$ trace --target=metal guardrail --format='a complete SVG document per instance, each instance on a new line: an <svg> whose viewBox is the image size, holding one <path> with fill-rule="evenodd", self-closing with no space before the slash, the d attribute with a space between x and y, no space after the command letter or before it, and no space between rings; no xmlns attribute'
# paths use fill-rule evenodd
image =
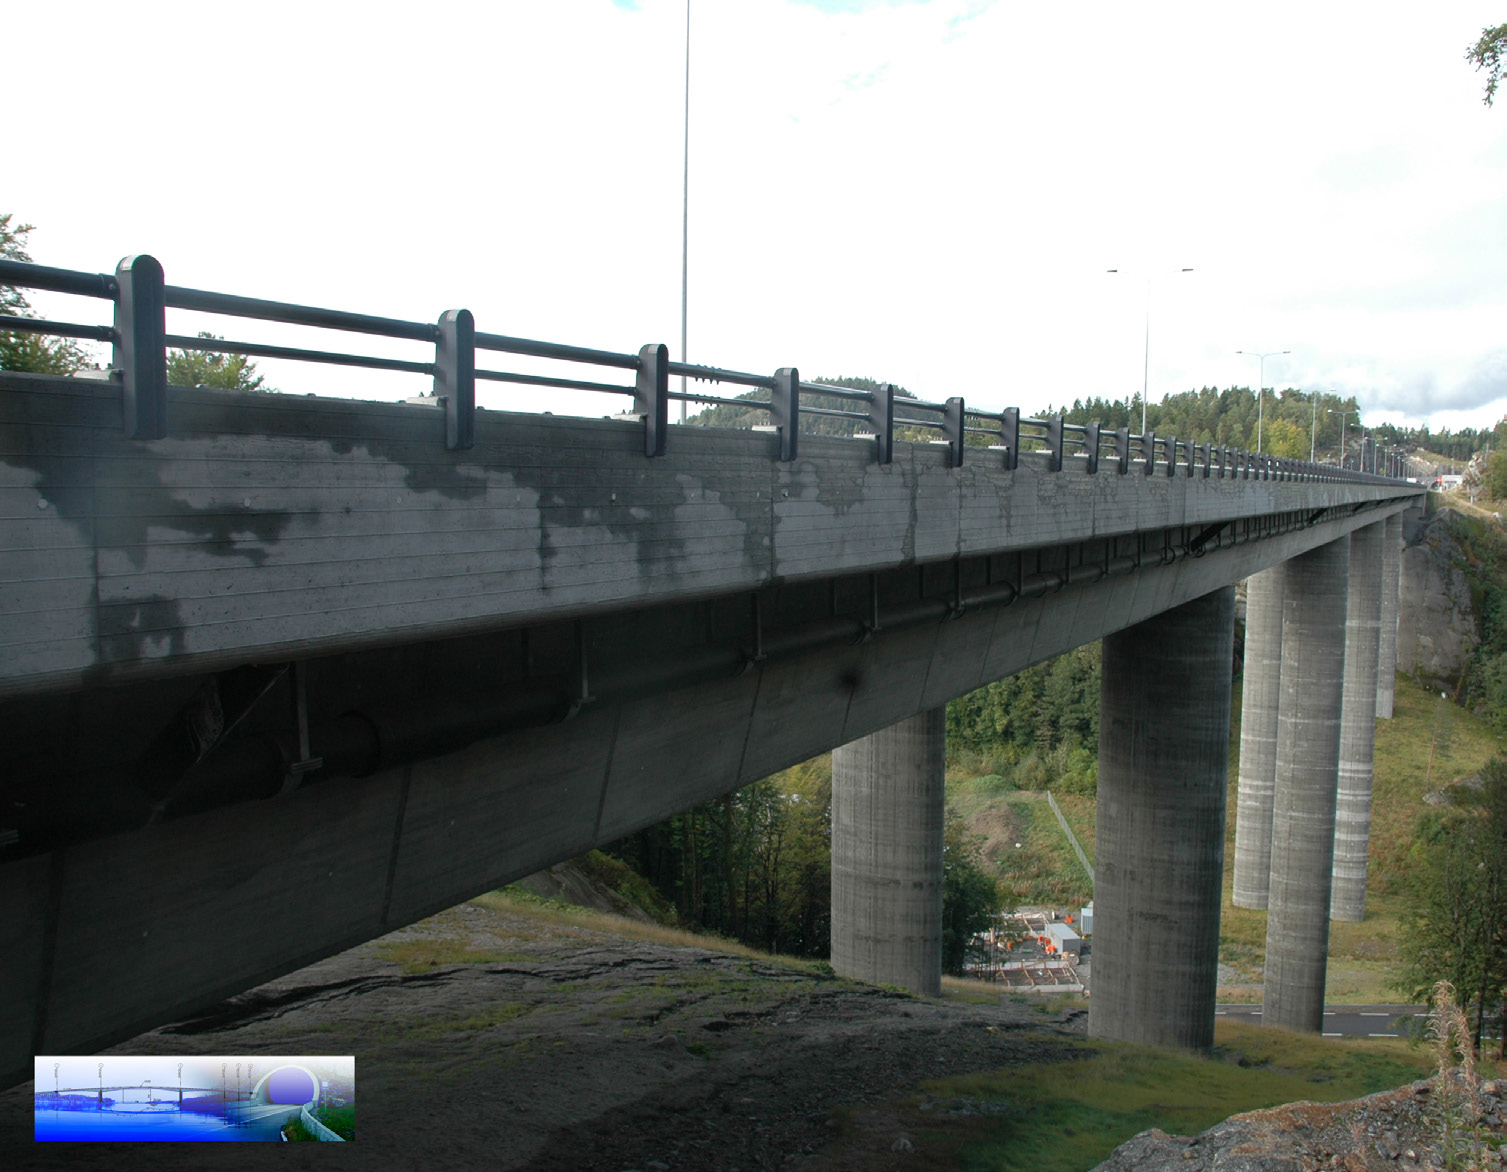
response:
<svg viewBox="0 0 1507 1172"><path fill-rule="evenodd" d="M167 348L294 360L429 375L445 410L447 448L468 449L474 444L476 380L627 395L644 423L644 455L663 456L667 450L670 402L677 400L763 411L779 435L779 460L796 459L801 415L848 419L867 426L879 464L891 463L896 427L936 431L949 450L950 467L962 467L968 435L989 437L1007 469L1015 470L1025 449L1044 453L1046 471L1062 472L1069 457L1081 457L1085 472L1095 474L1106 459L1124 476L1138 463L1143 475L1300 481L1387 482L1404 478L1401 452L1389 451L1381 474L1373 444L1370 473L1275 457L1190 440L1066 422L1062 415L1024 419L1015 407L995 413L966 408L962 396L933 403L898 395L892 383L868 391L803 381L794 365L766 376L670 360L665 344L649 344L630 354L479 332L468 309L450 309L430 324L166 285L160 262L145 254L124 258L112 276L0 259L0 284L111 300L115 315L111 327L0 315L0 329L112 343L112 364L122 387L125 433L132 438L157 439L167 436ZM165 309L172 308L428 343L434 346L433 361L411 361L341 352L167 334ZM633 373L632 386L586 378L528 374L476 367L478 350ZM768 398L730 398L668 389L671 375L709 383L742 386L768 393ZM802 403L803 396L833 398L854 404L854 410Z"/></svg>

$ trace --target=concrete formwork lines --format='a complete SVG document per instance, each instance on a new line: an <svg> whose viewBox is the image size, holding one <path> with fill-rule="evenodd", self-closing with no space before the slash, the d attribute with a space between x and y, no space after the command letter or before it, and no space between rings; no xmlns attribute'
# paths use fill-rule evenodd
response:
<svg viewBox="0 0 1507 1172"><path fill-rule="evenodd" d="M1263 1018L1264 1024L1317 1032L1322 1028L1343 691L1350 549L1348 537L1313 549L1287 562L1283 611L1281 689L1276 763Z"/></svg>
<svg viewBox="0 0 1507 1172"><path fill-rule="evenodd" d="M1224 850L1235 588L1225 587L1103 639L1099 787L1094 877L1098 925L1094 943L1094 987L1088 1024L1091 1036L1206 1050L1212 1046Z"/></svg>
<svg viewBox="0 0 1507 1172"><path fill-rule="evenodd" d="M1242 716L1237 793L1237 819L1233 895L1234 906L1257 909L1267 908L1271 858L1272 806L1275 778L1282 658L1282 608L1286 578L1285 564L1280 564L1248 578L1242 700Z"/></svg>
<svg viewBox="0 0 1507 1172"><path fill-rule="evenodd" d="M1344 692L1339 765L1330 916L1336 920L1359 922L1364 918L1366 874L1371 808L1383 575L1385 522L1379 522L1351 533L1349 586L1346 625Z"/></svg>
<svg viewBox="0 0 1507 1172"><path fill-rule="evenodd" d="M895 984L925 995L940 995L945 708L938 706L834 750L832 792L832 966L838 974L869 982Z"/></svg>
<svg viewBox="0 0 1507 1172"><path fill-rule="evenodd" d="M1397 653L1398 611L1402 538L1402 520L1399 512L1386 517L1382 551L1382 584L1376 712L1378 718L1391 719L1393 715Z"/></svg>

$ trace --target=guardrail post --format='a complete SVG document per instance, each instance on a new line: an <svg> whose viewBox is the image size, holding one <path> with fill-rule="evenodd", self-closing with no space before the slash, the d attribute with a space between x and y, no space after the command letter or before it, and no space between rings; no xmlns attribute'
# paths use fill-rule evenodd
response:
<svg viewBox="0 0 1507 1172"><path fill-rule="evenodd" d="M962 397L949 397L944 404L942 432L949 446L949 466L953 468L961 467L963 463L964 432L964 401Z"/></svg>
<svg viewBox="0 0 1507 1172"><path fill-rule="evenodd" d="M1202 464L1203 478L1207 479L1210 477L1212 465L1212 444L1206 441L1202 446L1202 453L1203 459Z"/></svg>
<svg viewBox="0 0 1507 1172"><path fill-rule="evenodd" d="M779 428L780 440L780 460L787 462L795 459L798 451L799 391L799 376L797 367L789 367L776 370L770 408L773 422Z"/></svg>
<svg viewBox="0 0 1507 1172"><path fill-rule="evenodd" d="M475 332L473 315L466 309L446 310L439 318L435 360L434 395L444 399L447 450L469 450L474 444L475 422Z"/></svg>
<svg viewBox="0 0 1507 1172"><path fill-rule="evenodd" d="M1096 474L1098 469L1101 424L1095 420L1084 425L1084 440L1087 459L1086 471L1090 474Z"/></svg>
<svg viewBox="0 0 1507 1172"><path fill-rule="evenodd" d="M1192 478L1195 473L1196 458L1198 451L1198 446L1191 438L1185 442L1185 452L1187 461L1186 474L1186 478Z"/></svg>
<svg viewBox="0 0 1507 1172"><path fill-rule="evenodd" d="M1175 476L1177 467L1179 444L1177 437L1173 436L1166 441L1167 475L1169 479Z"/></svg>
<svg viewBox="0 0 1507 1172"><path fill-rule="evenodd" d="M1063 421L1063 416L1059 414L1048 417L1045 422L1046 426L1046 438L1049 457L1048 470L1052 472L1062 471L1063 463L1063 446L1064 442Z"/></svg>
<svg viewBox="0 0 1507 1172"><path fill-rule="evenodd" d="M642 347L639 352L634 391L635 412L643 416L645 421L645 455L652 458L665 455L668 429L668 349L664 344L649 344Z"/></svg>
<svg viewBox="0 0 1507 1172"><path fill-rule="evenodd" d="M1118 475L1124 475L1128 472L1129 462L1129 427L1123 427L1115 430L1115 455L1118 466Z"/></svg>
<svg viewBox="0 0 1507 1172"><path fill-rule="evenodd" d="M1020 409L1011 407L1003 411L999 438L1006 449L1005 462L1005 470L1015 470L1018 466L1020 443Z"/></svg>
<svg viewBox="0 0 1507 1172"><path fill-rule="evenodd" d="M1156 440L1154 431L1149 431L1140 438L1141 452L1144 464L1143 473L1148 477L1153 475L1155 462Z"/></svg>
<svg viewBox="0 0 1507 1172"><path fill-rule="evenodd" d="M166 436L166 386L165 278L161 264L150 255L142 254L122 259L115 270L118 287L114 316L115 340L111 365L122 371L124 433L130 438L160 439Z"/></svg>
<svg viewBox="0 0 1507 1172"><path fill-rule="evenodd" d="M892 463L894 420L894 410L895 388L893 384L885 383L879 385L871 394L869 417L877 442L877 461L881 466Z"/></svg>

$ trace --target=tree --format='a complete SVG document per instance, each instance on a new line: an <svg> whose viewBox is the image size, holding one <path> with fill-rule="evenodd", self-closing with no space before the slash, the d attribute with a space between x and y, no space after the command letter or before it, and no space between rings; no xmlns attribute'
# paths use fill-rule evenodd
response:
<svg viewBox="0 0 1507 1172"><path fill-rule="evenodd" d="M255 364L246 356L205 351L172 349L167 352L167 380L170 385L183 386L203 386L223 390L242 391L273 390L264 385L264 377L256 372ZM198 338L218 340L218 336L206 331L199 331Z"/></svg>
<svg viewBox="0 0 1507 1172"><path fill-rule="evenodd" d="M988 928L1005 905L998 881L993 876L983 854L984 837L969 834L962 818L954 812L948 811L944 829L943 872L942 965L944 973L962 975L967 946L974 935Z"/></svg>
<svg viewBox="0 0 1507 1172"><path fill-rule="evenodd" d="M0 331L0 370L19 371L47 374L72 374L90 362L82 347L75 340L14 331ZM26 248L28 236L35 226L23 223L12 227L12 213L2 213L0 217L0 258L26 263L32 260ZM40 318L20 290L11 286L0 286L0 315L34 319Z"/></svg>
<svg viewBox="0 0 1507 1172"><path fill-rule="evenodd" d="M1447 980L1469 999L1475 1043L1479 1047L1487 1014L1500 1011L1507 985L1507 762L1494 758L1483 770L1479 785L1457 785L1447 791L1451 804L1420 817L1406 893L1408 901L1400 924L1399 943L1404 963L1395 985L1416 1000L1423 998L1436 981Z"/></svg>
<svg viewBox="0 0 1507 1172"><path fill-rule="evenodd" d="M1507 451L1498 450L1492 453L1488 463L1485 479L1485 487L1488 494L1494 500L1507 500Z"/></svg>
<svg viewBox="0 0 1507 1172"><path fill-rule="evenodd" d="M1487 74L1483 101L1489 108L1492 104L1502 71L1501 58L1503 49L1507 44L1507 23L1497 26L1484 28L1478 41L1467 50L1466 60L1472 63L1478 71L1485 70Z"/></svg>

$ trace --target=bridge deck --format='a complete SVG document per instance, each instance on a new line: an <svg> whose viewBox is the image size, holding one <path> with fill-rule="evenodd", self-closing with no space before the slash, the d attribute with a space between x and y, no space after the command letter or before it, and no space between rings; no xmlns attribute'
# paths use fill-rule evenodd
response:
<svg viewBox="0 0 1507 1172"><path fill-rule="evenodd" d="M446 451L443 413L427 406L184 389L171 390L172 434L156 442L123 438L119 388L91 380L0 374L0 697L215 670L240 663L316 656L572 616L757 589L761 586L1291 511L1374 501L1418 490L1404 485L1272 481L1117 473L1111 461L1087 476L1080 456L1050 474L1025 454L1018 470L1005 471L1001 452L972 448L964 468L949 468L944 446L896 443L893 464L876 464L871 440L806 436L798 460L780 463L775 435L679 428L667 457L646 459L640 426L630 422L481 412L473 450Z"/></svg>

